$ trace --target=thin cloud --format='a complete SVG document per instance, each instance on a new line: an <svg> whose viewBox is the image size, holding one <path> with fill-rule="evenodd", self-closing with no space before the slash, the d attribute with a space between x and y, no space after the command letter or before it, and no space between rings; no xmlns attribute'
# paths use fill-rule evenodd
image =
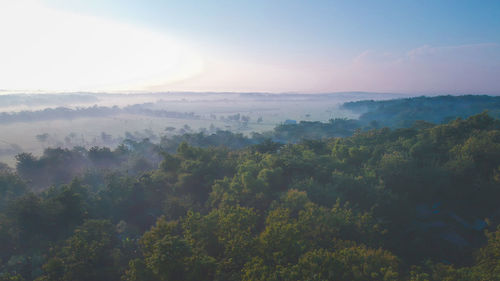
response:
<svg viewBox="0 0 500 281"><path fill-rule="evenodd" d="M330 86L345 90L376 91L419 93L500 93L500 81L497 76L500 71L500 45L492 43L437 47L426 45L413 49L401 54L368 50L355 57L350 64L334 69L336 75L332 76L334 81Z"/></svg>

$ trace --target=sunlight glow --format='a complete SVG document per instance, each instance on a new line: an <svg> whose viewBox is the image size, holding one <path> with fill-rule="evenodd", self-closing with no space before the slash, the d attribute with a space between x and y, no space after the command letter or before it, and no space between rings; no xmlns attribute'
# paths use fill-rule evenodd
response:
<svg viewBox="0 0 500 281"><path fill-rule="evenodd" d="M181 81L199 74L203 69L203 59L196 50L177 40L146 30L124 24L46 8L36 1L15 0L0 0L0 89L7 90L46 91L129 91L142 90L155 85Z"/></svg>

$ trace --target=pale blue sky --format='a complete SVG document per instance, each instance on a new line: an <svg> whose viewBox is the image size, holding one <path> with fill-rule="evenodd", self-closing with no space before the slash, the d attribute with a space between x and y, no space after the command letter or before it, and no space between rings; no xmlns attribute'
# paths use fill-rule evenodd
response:
<svg viewBox="0 0 500 281"><path fill-rule="evenodd" d="M172 38L194 49L202 60L200 69L180 79L161 81L130 90L178 90L302 92L357 91L378 91L424 93L464 93L469 92L500 93L499 73L500 69L500 1L423 0L375 1L304 1L291 0L217 1L101 0L74 1L70 0L42 0L43 5L49 9L125 24Z"/></svg>
<svg viewBox="0 0 500 281"><path fill-rule="evenodd" d="M120 0L91 0L83 1L61 0L45 0L46 3L55 8L65 9L139 24L162 31L172 31L200 37L204 40L213 40L220 43L237 43L241 40L251 45L266 45L263 41L280 39L283 47L293 43L296 47L312 48L330 46L341 46L347 49L388 48L411 48L417 45L455 45L491 42L500 43L500 2L495 0L466 1L460 0L394 0L362 1L358 0L338 1L257 0L251 1L226 0L200 1Z"/></svg>

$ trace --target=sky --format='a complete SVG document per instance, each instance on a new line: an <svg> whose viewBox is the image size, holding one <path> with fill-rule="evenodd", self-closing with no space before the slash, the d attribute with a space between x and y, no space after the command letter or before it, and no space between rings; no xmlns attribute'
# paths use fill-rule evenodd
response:
<svg viewBox="0 0 500 281"><path fill-rule="evenodd" d="M251 1L229 0L196 1L142 0L0 0L0 91L116 91L120 92L187 91L285 92L314 93L359 91L422 94L500 94L500 1L427 0L329 1L313 0L255 0Z"/></svg>

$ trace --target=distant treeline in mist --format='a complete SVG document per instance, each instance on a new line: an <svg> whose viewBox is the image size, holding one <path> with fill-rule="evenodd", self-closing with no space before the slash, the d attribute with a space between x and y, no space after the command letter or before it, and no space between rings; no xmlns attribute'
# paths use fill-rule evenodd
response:
<svg viewBox="0 0 500 281"><path fill-rule="evenodd" d="M427 98L421 97L417 98L386 101L370 101L347 103L345 107L366 111L359 120L349 119L332 119L328 122L308 121L291 122L278 125L271 131L250 134L246 135L216 128L202 129L198 132L194 132L186 125L172 134L161 136L150 130L144 132L128 133L124 136L116 139L104 132L101 133L102 142L110 143L122 142L114 152L104 147L95 146L91 148L78 147L74 149L48 148L40 157L24 154L18 155L19 165L31 167L30 172L24 173L26 177L36 182L38 187L46 187L52 184L58 184L81 174L85 171L92 168L108 168L122 170L129 169L129 172L134 173L141 170L137 161L146 167L157 167L159 161L156 152L161 151L173 154L182 143L197 147L207 148L212 147L224 147L230 149L242 149L253 145L257 149L265 149L266 145L283 145L289 143L297 143L302 141L346 137L380 128L385 124L390 128L406 127L411 128L426 128L434 126L432 122L441 123L445 121L468 116L466 112L481 112L483 107L489 109L488 115L499 111L498 97L479 96L449 97L441 97ZM124 109L104 107L102 111L97 107L87 108L82 111L91 114L96 114L96 112L123 111L149 114L153 115L157 112L143 107L145 105L133 105ZM74 142L68 137L66 148ZM97 162L98 157L103 157L107 157L105 161ZM58 170L58 173L51 173L46 170ZM70 110L69 112L78 113L80 110ZM470 106L466 108L467 101L471 101ZM57 175L56 179L49 175ZM194 114L187 115L196 118ZM44 163L51 163L47 167ZM59 159L54 162L50 159Z"/></svg>
<svg viewBox="0 0 500 281"><path fill-rule="evenodd" d="M500 117L500 97L492 96L481 96L470 95L466 96L454 96L420 97L377 101L367 100L343 103L341 108L360 115L359 119L349 120L349 127L363 128L382 127L397 128L413 126L415 121L424 121L438 124L458 118L464 118L487 110L490 116ZM201 115L195 112L180 112L155 108L155 103L143 103L122 107L114 106L110 107L102 106L96 106L74 108L64 107L48 108L41 110L13 112L0 112L0 123L29 122L48 120L107 117L125 114L162 118L195 119L204 119ZM26 103L38 104L34 100L40 99L44 101L43 95L35 95L27 97L22 95L11 95L14 100L22 99ZM246 123L251 119L247 116L237 114L228 116L219 116L221 120L230 121L238 121ZM316 126L319 131L327 132L336 129L331 126L321 127L317 121ZM92 100L94 96L86 95L76 96L75 101ZM305 133L305 137L317 137L312 129L307 125L309 131L299 133ZM317 99L321 98L328 102L328 98L332 98L332 95L313 95ZM289 97L280 95L274 98L270 94L263 97L273 100ZM345 128L339 128L337 134L345 135L348 131L340 132ZM168 106L168 102L161 100L157 102L164 106ZM67 97L68 100L73 99L70 95L55 95L59 97ZM212 114L207 119L214 119L218 117ZM300 95L302 99L307 95ZM1 99L9 96L0 96ZM46 100L52 101L53 97ZM246 94L253 96L258 94Z"/></svg>
<svg viewBox="0 0 500 281"><path fill-rule="evenodd" d="M500 97L496 96L476 95L466 95L464 96L449 96L427 97L420 97L379 101L368 100L344 103L342 107L360 114L359 121L363 124L368 124L371 122L380 127L407 127L412 126L415 121L420 120L438 124L451 121L457 118L465 118L482 112L487 110L490 116L500 118Z"/></svg>
<svg viewBox="0 0 500 281"><path fill-rule="evenodd" d="M172 111L153 109L147 108L152 104L146 103L148 104L137 104L128 106L121 108L117 106L110 107L98 106L96 105L91 107L77 108L74 109L65 107L47 108L42 110L30 111L25 110L18 112L4 112L0 113L0 123L27 122L31 122L49 120L88 118L108 117L123 114L128 114L152 117L167 118L194 119L198 119L201 117L192 112L184 113Z"/></svg>
<svg viewBox="0 0 500 281"><path fill-rule="evenodd" d="M99 100L95 95L75 93L69 94L8 94L0 95L0 108L4 107L27 106L49 106L70 104L87 103L97 103Z"/></svg>
<svg viewBox="0 0 500 281"><path fill-rule="evenodd" d="M350 136L360 129L359 124L356 120L338 118L340 119L332 119L327 122L311 121L301 121L297 123L289 124L282 124L278 125L271 131L264 132L260 133L254 132L249 136L224 130L218 130L211 133L203 132L182 134L182 135L165 136L161 138L160 146L167 151L174 152L180 143L185 142L193 146L202 147L220 146L235 149L243 148L247 146L257 144L268 141L285 144L286 143L295 143L305 139L319 139L335 137L343 137Z"/></svg>
<svg viewBox="0 0 500 281"><path fill-rule="evenodd" d="M252 133L250 137L246 137L240 134L232 134L228 132L211 133L190 133L164 138L170 142L166 147L171 151L184 141L192 145L201 147L216 146L222 145L231 148L241 148L247 145L256 144L268 139L280 143L294 143L304 140L313 140L336 137L347 137L359 132L386 127L391 129L400 128L421 128L449 122L459 118L464 118L487 111L488 115L500 119L500 97L486 96L474 96L454 96L420 97L404 99L398 99L383 101L364 101L343 103L342 107L350 110L361 115L358 119L339 118L331 119L327 122L311 121L302 121L284 122L278 125L271 131L256 133Z"/></svg>

